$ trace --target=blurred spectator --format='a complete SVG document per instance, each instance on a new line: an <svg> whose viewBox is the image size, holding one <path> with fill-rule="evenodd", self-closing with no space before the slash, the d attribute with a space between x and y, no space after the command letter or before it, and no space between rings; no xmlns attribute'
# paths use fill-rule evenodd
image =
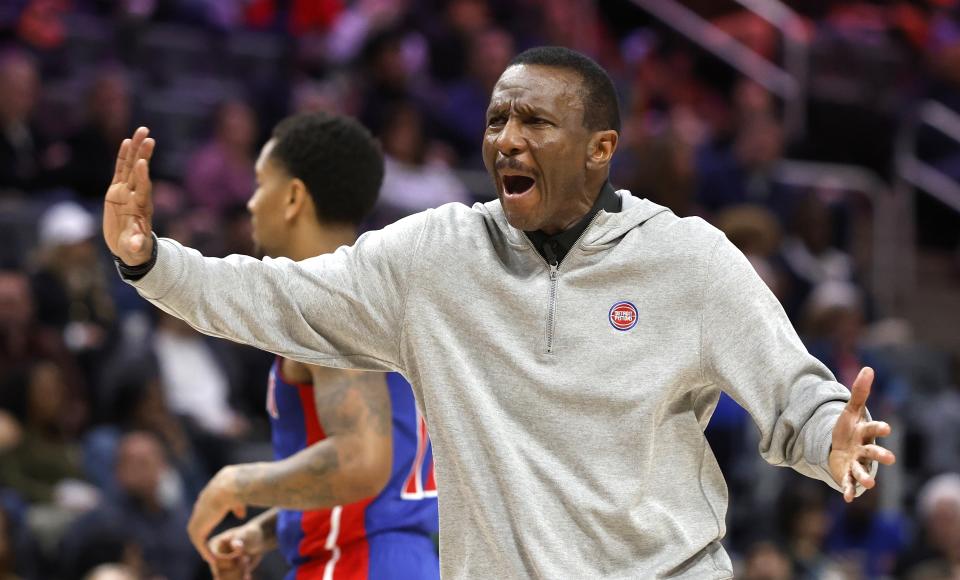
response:
<svg viewBox="0 0 960 580"><path fill-rule="evenodd" d="M153 347L159 362L161 379L171 408L174 412L191 417L202 428L210 433L224 437L235 437L244 433L248 427L246 420L232 409L229 402L230 392L229 376L225 370L223 360L217 356L205 337L177 318L161 312L153 343Z"/></svg>
<svg viewBox="0 0 960 580"><path fill-rule="evenodd" d="M336 77L322 82L311 79L300 79L295 82L292 93L292 113L298 113L322 111L339 114L357 115L353 109L354 103L348 101L348 95L350 88L348 83L343 77Z"/></svg>
<svg viewBox="0 0 960 580"><path fill-rule="evenodd" d="M541 12L542 24L535 32L538 43L565 46L582 52L605 63L612 71L617 64L619 53L612 41L612 36L607 29L597 10L597 3L589 0L539 0L537 4Z"/></svg>
<svg viewBox="0 0 960 580"><path fill-rule="evenodd" d="M897 577L909 580L945 580L960 577L960 473L946 473L933 478L924 485L918 497L918 509L923 527L922 533L912 547L898 564Z"/></svg>
<svg viewBox="0 0 960 580"><path fill-rule="evenodd" d="M188 422L173 414L168 408L160 382L156 363L143 357L133 357L117 364L112 373L106 373L109 381L106 399L111 410L105 414L108 421L89 432L84 439L84 465L87 476L106 492L112 494L117 492L119 485L114 475L112 467L118 445L125 432L138 431L151 433L162 443L186 498L194 498L209 478L209 473L194 445L194 438L202 439L202 435L193 433Z"/></svg>
<svg viewBox="0 0 960 580"><path fill-rule="evenodd" d="M881 495L877 493L867 493L851 504L843 504L832 511L834 518L826 543L828 553L832 556L840 559L847 563L847 569L854 569L859 572L858 576L869 578L886 578L893 574L897 556L905 546L906 528L904 520L900 515L883 510L879 508Z"/></svg>
<svg viewBox="0 0 960 580"><path fill-rule="evenodd" d="M477 35L490 28L494 21L491 12L491 2L483 0L440 0L430 3L424 8L418 25L425 29L429 44L430 76L439 82L445 84L457 81L470 69L470 61L477 55L472 54L473 44ZM522 2L516 2L513 7L512 16L523 10ZM490 57L495 60L499 57L494 53Z"/></svg>
<svg viewBox="0 0 960 580"><path fill-rule="evenodd" d="M419 111L409 103L399 103L389 108L381 136L385 160L385 173L379 201L378 214L389 223L401 217L429 208L452 202L471 203L468 191L443 159L430 150L431 144L427 139L422 117Z"/></svg>
<svg viewBox="0 0 960 580"><path fill-rule="evenodd" d="M41 218L39 226L40 247L37 257L37 268L32 276L31 283L40 324L57 331L80 367L82 375L69 378L75 393L92 399L91 403L96 404L96 390L92 389L98 371L116 335L116 311L108 285L107 271L102 263L98 236L99 226L91 214L74 202L60 202L49 208Z"/></svg>
<svg viewBox="0 0 960 580"><path fill-rule="evenodd" d="M669 208L678 216L685 217L695 214L694 204L695 178L692 147L673 130L655 135L645 135L641 127L624 128L635 134L621 142L614 182L637 195Z"/></svg>
<svg viewBox="0 0 960 580"><path fill-rule="evenodd" d="M794 577L800 580L820 580L837 573L837 566L825 554L825 540L829 530L830 518L826 508L825 489L821 486L790 474L783 488L779 504L779 525L792 565Z"/></svg>
<svg viewBox="0 0 960 580"><path fill-rule="evenodd" d="M698 188L697 199L702 206L710 212L716 212L728 206L746 203L758 203L771 209L784 223L790 211L789 198L783 187L774 181L775 166L784 153L784 133L780 122L771 115L763 114L745 118L739 127L732 146L714 143L700 149L697 155Z"/></svg>
<svg viewBox="0 0 960 580"><path fill-rule="evenodd" d="M326 53L334 64L344 64L354 61L360 54L369 36L375 35L380 31L392 28L398 24L404 17L409 4L409 0L358 0L349 4L334 22L328 37Z"/></svg>
<svg viewBox="0 0 960 580"><path fill-rule="evenodd" d="M807 193L797 204L793 215L790 233L782 245L781 254L788 279L789 294L784 298L784 307L793 322L797 323L810 294L816 286L827 281L854 282L854 270L853 261L848 253L833 245L834 224L830 209L815 193Z"/></svg>
<svg viewBox="0 0 960 580"><path fill-rule="evenodd" d="M778 299L782 301L786 292L785 274L774 259L781 242L781 229L774 215L762 206L754 205L744 205L727 208L716 216L715 224L737 248L741 250L762 279Z"/></svg>
<svg viewBox="0 0 960 580"><path fill-rule="evenodd" d="M503 29L494 27L476 32L469 39L467 75L441 90L437 98L438 106L433 113L443 132L443 136L449 140L461 158L473 161L476 167L482 166L478 156L478 142L484 131L488 101L494 85L516 52L512 37Z"/></svg>
<svg viewBox="0 0 960 580"><path fill-rule="evenodd" d="M753 80L741 78L736 83L733 89L732 99L734 108L739 121L758 118L770 118L777 113L773 97L768 90Z"/></svg>
<svg viewBox="0 0 960 580"><path fill-rule="evenodd" d="M11 487L32 504L27 512L27 522L31 533L38 541L43 552L51 555L65 528L80 513L92 507L97 500L98 495L94 487L81 481L80 451L65 428L62 419L67 410L66 388L63 381L61 370L48 360L33 365L17 384L12 381L5 388L19 392L20 398L16 415L23 418L23 434L18 444L0 455L0 484Z"/></svg>
<svg viewBox="0 0 960 580"><path fill-rule="evenodd" d="M919 392L911 396L904 414L910 430L916 432L915 444L908 448L911 455L915 456L918 474L924 476L948 472L960 473L960 357L955 357L954 362L953 376L950 382L945 384L938 384L936 389L931 392Z"/></svg>
<svg viewBox="0 0 960 580"><path fill-rule="evenodd" d="M221 235L222 248L220 253L224 256L233 254L254 255L254 245L252 239L252 227L249 213L245 204L241 205L238 204L227 208L223 216L223 223Z"/></svg>
<svg viewBox="0 0 960 580"><path fill-rule="evenodd" d="M51 329L40 326L36 318L29 277L23 272L0 269L0 377L9 377L12 371L38 359L50 359L56 361L63 368L69 367L70 358L60 334Z"/></svg>
<svg viewBox="0 0 960 580"><path fill-rule="evenodd" d="M79 197L99 203L112 179L114 163L120 143L131 134L131 124L132 106L129 81L124 71L119 68L108 68L100 71L94 80L87 96L86 116L82 125L66 142L67 151L65 165L62 169L62 183L72 189Z"/></svg>
<svg viewBox="0 0 960 580"><path fill-rule="evenodd" d="M769 541L762 541L756 543L748 549L745 559L742 580L790 580L794 579L790 561L785 552L774 543Z"/></svg>
<svg viewBox="0 0 960 580"><path fill-rule="evenodd" d="M416 96L411 88L417 64L410 50L404 50L409 41L407 30L400 28L390 28L376 33L367 40L361 55L363 87L363 104L358 117L374 134L380 134L383 130L386 119L384 113L398 104L407 102Z"/></svg>
<svg viewBox="0 0 960 580"><path fill-rule="evenodd" d="M10 554L7 558L12 558L13 569L14 575L22 578L31 579L40 577L39 547L27 526L27 518L29 506L23 501L15 491L8 489L0 489L0 518L2 522L4 542Z"/></svg>
<svg viewBox="0 0 960 580"><path fill-rule="evenodd" d="M248 104L239 100L229 100L221 105L217 111L213 138L195 154L189 163L185 177L185 185L190 198L195 205L210 210L218 217L229 206L246 202L255 188L254 164L257 135L257 121L255 113Z"/></svg>
<svg viewBox="0 0 960 580"><path fill-rule="evenodd" d="M146 432L132 432L121 438L116 457L115 472L120 492L74 523L66 538L64 562L85 558L89 543L112 539L106 546L114 546L112 558L99 561L93 565L136 559L136 545L142 549L142 557L147 575L157 575L172 580L193 578L198 569L200 561L184 532L188 518L186 506L172 498L165 490L169 468L162 445L156 437ZM122 531L122 539L113 537L111 530ZM91 533L95 530L103 535Z"/></svg>
<svg viewBox="0 0 960 580"><path fill-rule="evenodd" d="M804 322L801 327L807 339L807 349L828 367L841 384L850 385L864 366L874 367L875 377L872 389L872 411L877 417L892 416L907 397L906 387L898 377L892 375L882 353L865 344L865 318L863 296L860 290L850 282L828 281L820 284L812 291L805 306Z"/></svg>
<svg viewBox="0 0 960 580"><path fill-rule="evenodd" d="M74 202L61 202L54 205L42 215L39 226L40 255L38 259L39 267L31 280L40 322L61 332L67 346L75 353L98 352L106 346L115 318L115 310L106 286L106 272L100 261L100 250L96 238L99 232L99 226L90 213Z"/></svg>
<svg viewBox="0 0 960 580"><path fill-rule="evenodd" d="M96 511L87 514L75 522L63 537L57 560L59 576L64 580L86 580L87 575L100 566L120 565L134 572L136 579L148 578L143 558L143 548L132 531L127 529L118 509L113 511L108 515L100 514Z"/></svg>
<svg viewBox="0 0 960 580"><path fill-rule="evenodd" d="M11 524L5 511L0 508L0 580L19 580L19 576L15 574L16 560L15 544L11 528Z"/></svg>
<svg viewBox="0 0 960 580"><path fill-rule="evenodd" d="M0 462L0 479L6 485L15 489L24 497L32 502L47 503L54 502L59 483L81 477L79 448L70 440L63 426L62 418L66 411L67 399L61 369L51 362L43 361L32 365L20 384L8 384L5 388L21 391L21 398L16 415L24 418L23 433L18 444L7 451Z"/></svg>
<svg viewBox="0 0 960 580"><path fill-rule="evenodd" d="M26 53L12 48L0 54L0 193L10 189L25 191L31 190L38 185L43 167L43 157L47 143L36 128L32 116L37 103L40 86L40 78L36 62Z"/></svg>
<svg viewBox="0 0 960 580"><path fill-rule="evenodd" d="M121 564L114 564L102 564L93 569L90 573L85 576L83 580L138 580L139 578L134 569L129 566Z"/></svg>
<svg viewBox="0 0 960 580"><path fill-rule="evenodd" d="M12 414L5 410L0 410L0 455L7 451L16 447L20 443L22 436L22 429L20 424Z"/></svg>

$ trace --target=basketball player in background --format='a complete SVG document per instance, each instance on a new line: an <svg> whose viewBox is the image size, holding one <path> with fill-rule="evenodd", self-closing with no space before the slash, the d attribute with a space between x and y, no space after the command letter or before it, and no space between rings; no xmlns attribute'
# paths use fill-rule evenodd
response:
<svg viewBox="0 0 960 580"><path fill-rule="evenodd" d="M219 472L199 495L188 528L190 538L218 578L248 577L264 553L278 546L292 569L286 578L363 579L370 578L439 579L439 564L430 534L437 531L437 501L431 449L425 425L416 408L411 388L401 375L346 370L307 365L278 356L269 375L267 407L270 417L275 461L227 466ZM310 114L291 117L278 124L256 162L257 188L249 202L255 244L264 255L297 261L327 253L356 241L358 225L374 206L383 177L383 157L375 140L357 121L338 115ZM210 533L230 511L242 518L248 505L274 508L207 541Z"/></svg>

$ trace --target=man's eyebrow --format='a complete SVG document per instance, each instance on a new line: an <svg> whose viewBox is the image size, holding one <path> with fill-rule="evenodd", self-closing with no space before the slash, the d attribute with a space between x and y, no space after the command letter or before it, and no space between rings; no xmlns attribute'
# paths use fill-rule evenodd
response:
<svg viewBox="0 0 960 580"><path fill-rule="evenodd" d="M486 112L487 115L501 113L509 108L509 102L504 100L497 101L491 101Z"/></svg>
<svg viewBox="0 0 960 580"><path fill-rule="evenodd" d="M518 103L516 107L517 111L522 114L527 115L546 115L549 113L544 109L534 104L530 103Z"/></svg>

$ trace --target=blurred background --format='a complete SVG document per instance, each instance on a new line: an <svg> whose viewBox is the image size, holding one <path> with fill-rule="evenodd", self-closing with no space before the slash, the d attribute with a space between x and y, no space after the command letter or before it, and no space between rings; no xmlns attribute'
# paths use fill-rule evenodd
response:
<svg viewBox="0 0 960 580"><path fill-rule="evenodd" d="M514 53L533 46L554 43L586 52L611 72L621 96L624 127L611 181L686 216L698 214L718 226L742 249L779 299L811 350L848 386L863 364L878 371L870 410L896 429L887 443L900 456L897 466L883 470L878 488L848 507L824 485L766 465L758 456L756 428L736 404L724 397L707 432L730 488L727 546L743 579L960 578L960 7L956 1L590 0L1 0L0 5L0 578L164 578L176 580L208 577L183 531L193 498L209 477L226 463L270 457L264 406L269 355L203 336L146 304L116 276L99 233L99 212L119 143L138 125L149 125L158 143L154 172L157 231L211 255L252 252L245 202L254 188L252 162L274 123L294 111L325 110L357 115L380 139L387 157L387 174L371 229L442 202L489 201L494 191L478 157L490 89ZM267 560L259 577L281 578L283 564Z"/></svg>

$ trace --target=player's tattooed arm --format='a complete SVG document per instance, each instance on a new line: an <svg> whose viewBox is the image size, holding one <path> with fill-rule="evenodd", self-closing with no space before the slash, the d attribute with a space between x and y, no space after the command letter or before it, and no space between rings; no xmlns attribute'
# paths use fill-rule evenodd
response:
<svg viewBox="0 0 960 580"><path fill-rule="evenodd" d="M309 367L313 376L316 409L327 438L281 461L234 466L236 498L245 505L272 506L289 509L317 509L350 503L377 495L387 483L392 465L391 405L384 374Z"/></svg>

